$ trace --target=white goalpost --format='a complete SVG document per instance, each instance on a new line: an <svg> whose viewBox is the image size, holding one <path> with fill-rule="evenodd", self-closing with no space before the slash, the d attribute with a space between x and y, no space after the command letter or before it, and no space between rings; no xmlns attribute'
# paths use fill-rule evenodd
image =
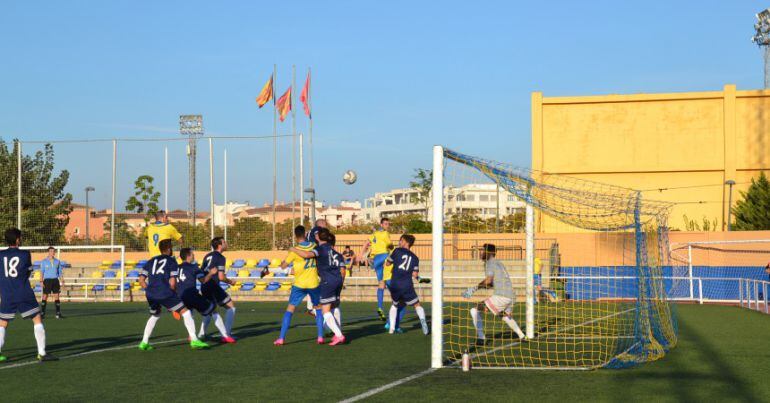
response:
<svg viewBox="0 0 770 403"><path fill-rule="evenodd" d="M51 245L56 251L56 258L61 261L70 262L72 268L63 270L65 286L82 287L84 296L68 295L66 299L74 301L90 301L96 299L95 291L92 291L93 286L100 285L105 288L101 292L107 292L108 286L117 286L117 297L106 296L98 299L105 301L125 301L126 262L124 245L77 245L73 246L63 245ZM117 268L112 267L116 272L116 277L110 278L87 276L68 276L67 270L75 269L84 272L90 270L91 273L102 270L99 264L105 257L116 258L111 266L117 263ZM47 253L49 246L21 246L22 250L29 250L32 254L33 263L43 260Z"/></svg>

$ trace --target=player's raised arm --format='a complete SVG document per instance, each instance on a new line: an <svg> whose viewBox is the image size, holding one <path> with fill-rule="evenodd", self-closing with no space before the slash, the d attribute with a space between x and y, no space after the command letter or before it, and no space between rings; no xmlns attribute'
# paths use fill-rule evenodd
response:
<svg viewBox="0 0 770 403"><path fill-rule="evenodd" d="M306 259L313 258L317 256L315 250L306 251L304 250L299 249L295 247L290 247L289 251L296 254L301 257Z"/></svg>

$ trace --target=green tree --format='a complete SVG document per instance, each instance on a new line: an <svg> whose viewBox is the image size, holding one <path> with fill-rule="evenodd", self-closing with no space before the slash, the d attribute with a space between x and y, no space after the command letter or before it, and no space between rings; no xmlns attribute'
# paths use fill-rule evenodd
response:
<svg viewBox="0 0 770 403"><path fill-rule="evenodd" d="M409 183L410 188L416 189L419 192L412 202L417 203L421 203L425 206L424 220L428 221L428 215L433 178L433 174L432 170L428 169L416 168L413 176L413 180Z"/></svg>
<svg viewBox="0 0 770 403"><path fill-rule="evenodd" d="M741 191L742 200L738 201L732 210L735 220L732 228L736 230L770 230L770 183L763 172L757 180L753 178L750 186L747 191Z"/></svg>
<svg viewBox="0 0 770 403"><path fill-rule="evenodd" d="M52 144L47 144L33 155L22 155L22 228L24 232L24 242L28 245L37 245L60 244L64 242L64 230L69 221L69 214L72 210L72 195L64 191L69 179L69 171L63 170L57 175L54 171L54 153ZM16 227L17 209L17 168L18 142L11 149L4 140L0 139L0 228Z"/></svg>
<svg viewBox="0 0 770 403"><path fill-rule="evenodd" d="M137 231L129 227L125 220L125 216L120 214L115 214L115 230L114 239L115 245L124 245L127 251L146 251L146 237L144 231L137 233ZM103 237L91 243L96 244L109 245L111 240L111 234L112 230L111 225L111 221L107 220L104 224L103 227L105 231ZM77 243L86 242L78 240Z"/></svg>
<svg viewBox="0 0 770 403"><path fill-rule="evenodd" d="M128 199L125 207L127 211L135 212L140 214L145 213L145 222L148 222L158 210L158 201L161 193L156 191L153 184L154 178L149 175L141 175L134 181L135 191L134 195Z"/></svg>

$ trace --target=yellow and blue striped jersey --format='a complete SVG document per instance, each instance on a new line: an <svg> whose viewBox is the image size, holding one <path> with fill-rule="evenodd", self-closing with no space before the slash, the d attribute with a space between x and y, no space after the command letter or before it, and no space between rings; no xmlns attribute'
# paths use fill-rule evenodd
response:
<svg viewBox="0 0 770 403"><path fill-rule="evenodd" d="M172 239L176 242L183 237L172 225L158 222L147 225L148 249L152 257L162 254L161 253L158 247L159 242L166 239Z"/></svg>
<svg viewBox="0 0 770 403"><path fill-rule="evenodd" d="M318 287L319 281L316 264L316 259L314 258L305 259L293 252L289 252L284 262L293 264L293 269L295 280L293 285L299 288L312 289ZM296 248L305 251L312 251L316 245L311 242L302 242L296 246Z"/></svg>
<svg viewBox="0 0 770 403"><path fill-rule="evenodd" d="M369 239L370 243L370 256L376 256L382 254L387 254L391 252L392 248L392 243L390 238L390 234L384 229L381 228L373 232Z"/></svg>

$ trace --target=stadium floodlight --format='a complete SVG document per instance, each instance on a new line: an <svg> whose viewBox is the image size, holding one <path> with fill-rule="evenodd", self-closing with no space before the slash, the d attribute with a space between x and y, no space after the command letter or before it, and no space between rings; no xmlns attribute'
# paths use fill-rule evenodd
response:
<svg viewBox="0 0 770 403"><path fill-rule="evenodd" d="M316 216L316 192L314 188L310 187L311 188L306 188L305 187L304 192L310 195L310 205L311 203L310 212L310 218L311 226L315 224Z"/></svg>
<svg viewBox="0 0 770 403"><path fill-rule="evenodd" d="M755 32L751 39L758 46L764 50L764 87L767 89L770 85L770 39L770 9L766 9L757 14L756 17L758 21L754 24Z"/></svg>
<svg viewBox="0 0 770 403"><path fill-rule="evenodd" d="M194 227L196 218L196 166L197 144L197 138L204 134L203 121L202 115L179 115L179 126L180 134L189 138L188 148L187 152L188 156L189 174L188 182L189 192L189 212L192 226Z"/></svg>
<svg viewBox="0 0 770 403"><path fill-rule="evenodd" d="M727 227L727 231L731 231L731 220L732 198L732 194L733 186L737 183L733 180L728 180L724 183L729 186L728 210Z"/></svg>
<svg viewBox="0 0 770 403"><path fill-rule="evenodd" d="M86 198L85 199L85 232L86 244L90 244L89 223L90 214L89 209L89 192L95 191L95 188L91 186L87 186L85 189Z"/></svg>

